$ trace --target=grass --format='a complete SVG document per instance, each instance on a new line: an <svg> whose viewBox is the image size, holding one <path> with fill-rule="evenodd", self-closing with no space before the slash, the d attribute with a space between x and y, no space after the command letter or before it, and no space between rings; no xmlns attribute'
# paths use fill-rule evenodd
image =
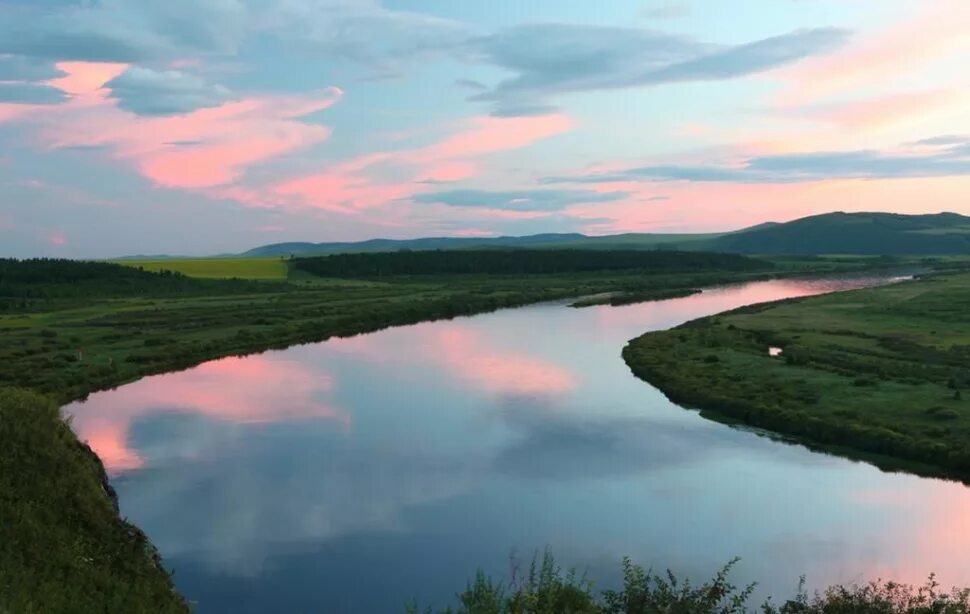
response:
<svg viewBox="0 0 970 614"><path fill-rule="evenodd" d="M176 592L153 547L141 531L119 518L114 493L95 454L78 441L61 417L57 405L48 398L22 390L0 389L0 476L0 611L22 614L57 612L112 612L179 613L188 611L187 605Z"/></svg>
<svg viewBox="0 0 970 614"><path fill-rule="evenodd" d="M630 342L623 354L634 373L657 386L674 401L707 410L717 417L753 425L852 455L860 454L877 463L929 474L970 480L970 274L931 277L894 285L751 307L695 321L668 331L652 332ZM783 348L782 356L770 357L768 346Z"/></svg>
<svg viewBox="0 0 970 614"><path fill-rule="evenodd" d="M287 262L279 257L259 257L241 258L188 258L129 260L118 260L118 264L139 268L152 272L165 271L173 271L193 278L222 279L235 278L257 280L274 280L278 281L287 279L288 273Z"/></svg>

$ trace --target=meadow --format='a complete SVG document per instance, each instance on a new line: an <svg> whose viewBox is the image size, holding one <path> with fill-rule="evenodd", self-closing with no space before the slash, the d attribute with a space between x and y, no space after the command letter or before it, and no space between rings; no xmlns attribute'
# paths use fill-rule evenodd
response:
<svg viewBox="0 0 970 614"><path fill-rule="evenodd" d="M888 468L901 468L925 474L970 480L970 275L966 274L936 275L889 286L754 306L691 322L671 330L649 333L628 343L623 356L635 374L656 386L677 403L702 409L711 417L752 425L852 456L861 456ZM776 357L769 354L770 346L782 350Z"/></svg>
<svg viewBox="0 0 970 614"><path fill-rule="evenodd" d="M168 271L179 273L189 277L213 279L224 279L233 278L253 280L286 280L288 273L288 267L286 261L278 257L236 257L232 258L171 258L149 259L127 259L115 261L119 264L142 269L153 272Z"/></svg>

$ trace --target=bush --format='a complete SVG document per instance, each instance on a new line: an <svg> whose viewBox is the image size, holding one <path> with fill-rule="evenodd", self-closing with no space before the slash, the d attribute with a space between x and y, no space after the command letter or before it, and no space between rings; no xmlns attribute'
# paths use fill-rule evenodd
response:
<svg viewBox="0 0 970 614"><path fill-rule="evenodd" d="M753 610L748 608L755 584L740 589L729 581L730 572L737 560L729 562L711 579L695 587L688 581L679 579L671 572L656 574L633 563L626 557L623 561L623 587L620 591L607 590L596 596L589 581L571 571L564 574L547 551L540 561L534 556L528 577L517 583L514 561L512 577L507 586L493 580L480 571L458 597L459 604L457 611L450 608L439 612L450 614L741 614L754 611L770 614L964 614L970 611L970 589L955 589L942 593L933 575L919 587L893 582L872 582L866 585L834 586L811 596L804 590L804 577L800 581L795 597L777 606L769 600ZM405 609L409 614L419 614L418 606L413 605Z"/></svg>

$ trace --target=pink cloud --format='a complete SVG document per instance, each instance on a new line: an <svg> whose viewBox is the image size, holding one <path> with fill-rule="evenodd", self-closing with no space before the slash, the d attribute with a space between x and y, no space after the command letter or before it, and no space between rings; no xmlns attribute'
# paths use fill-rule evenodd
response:
<svg viewBox="0 0 970 614"><path fill-rule="evenodd" d="M573 120L565 114L551 114L542 116L526 117L479 117L472 120L469 128L432 145L415 151L419 159L428 160L440 160L461 159L478 156L485 154L522 148L535 142L571 130L574 126Z"/></svg>
<svg viewBox="0 0 970 614"><path fill-rule="evenodd" d="M484 158L495 153L523 148L536 142L569 131L575 123L562 113L543 116L506 118L478 117L468 120L462 130L426 146L410 149L372 153L337 164L323 172L283 181L271 186L254 200L348 212L375 207L416 194L429 188L424 182L466 179L476 174ZM381 174L381 170L392 168L394 173ZM392 180L385 175L394 175Z"/></svg>
<svg viewBox="0 0 970 614"><path fill-rule="evenodd" d="M845 129L869 131L909 123L923 123L938 115L965 109L970 105L970 91L947 89L903 93L837 105L816 114L815 117L838 124L841 129Z"/></svg>
<svg viewBox="0 0 970 614"><path fill-rule="evenodd" d="M323 142L331 135L328 127L300 120L303 116L328 108L340 99L342 91L335 87L299 95L268 95L254 96L176 116L139 116L119 108L104 85L126 69L128 65L84 62L63 62L56 65L68 75L48 82L71 96L66 102L56 105L30 105L0 104L0 121L20 120L33 126L42 145L53 149L80 146L106 148L113 157L134 168L158 186L206 192L236 182L249 167Z"/></svg>
<svg viewBox="0 0 970 614"><path fill-rule="evenodd" d="M51 231L46 234L44 238L47 243L53 246L58 247L66 246L68 242L67 236L63 232L59 231Z"/></svg>
<svg viewBox="0 0 970 614"><path fill-rule="evenodd" d="M9 122L23 118L31 114L45 109L45 105L15 104L17 103L0 103L0 123Z"/></svg>
<svg viewBox="0 0 970 614"><path fill-rule="evenodd" d="M58 62L55 67L68 74L64 76L47 81L48 85L58 88L68 94L77 95L92 94L103 88L107 83L124 72L130 65L122 63L73 62Z"/></svg>
<svg viewBox="0 0 970 614"><path fill-rule="evenodd" d="M840 91L853 89L866 85L880 85L916 71L942 58L959 57L961 51L970 49L970 5L964 0L935 0L919 3L917 13L873 35L860 37L856 42L840 52L807 60L776 72L791 81L792 85L782 94L782 104L798 104Z"/></svg>
<svg viewBox="0 0 970 614"><path fill-rule="evenodd" d="M881 210L915 214L948 211L966 212L966 194L970 187L970 177L907 178L876 180L828 180L795 184L761 184L682 182L634 182L599 185L596 189L629 191L631 199L612 203L573 206L565 212L570 216L590 220L583 229L592 234L653 231L674 232L726 231L771 220L784 221L828 211L866 211ZM649 201L650 197L659 194L669 196L665 201Z"/></svg>
<svg viewBox="0 0 970 614"><path fill-rule="evenodd" d="M130 166L158 187L188 190L257 207L290 207L326 210L351 215L397 203L438 183L464 180L478 175L489 155L521 148L571 129L574 121L562 114L531 117L476 117L465 120L458 130L427 145L399 150L379 151L338 162L318 172L268 181L242 182L246 170L265 161L305 150L330 138L330 128L301 120L304 115L330 107L343 94L337 87L302 95L280 96L252 96L176 116L139 116L120 108L104 85L124 71L128 65L84 62L64 62L57 65L68 75L48 82L71 95L67 102L34 110L0 108L0 117L25 118L36 128L40 143L49 148L103 147L110 156ZM513 219L535 217L537 213L489 212L489 216ZM386 226L401 225L400 217L383 215L373 222Z"/></svg>
<svg viewBox="0 0 970 614"><path fill-rule="evenodd" d="M300 117L329 107L339 99L342 93L339 89L330 88L304 95L252 97L172 117L141 117L120 109L102 89L88 90L65 104L46 111L40 121L42 142L49 147L102 146L109 148L115 157L132 165L155 184L164 187L199 189L223 185L236 181L249 166L320 143L330 136L328 127L300 121ZM70 88L77 82L92 86L109 74L109 70L93 70L86 64L84 71L69 74Z"/></svg>

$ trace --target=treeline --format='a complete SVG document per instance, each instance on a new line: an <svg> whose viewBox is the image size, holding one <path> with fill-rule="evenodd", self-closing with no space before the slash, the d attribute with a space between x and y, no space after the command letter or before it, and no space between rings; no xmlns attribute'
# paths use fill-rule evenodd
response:
<svg viewBox="0 0 970 614"><path fill-rule="evenodd" d="M771 269L772 263L734 254L667 251L617 250L519 250L505 250L401 251L390 253L359 253L295 259L292 264L295 268L323 277L366 278L393 276L456 274L546 274L633 270L642 270L647 272L732 271L749 271Z"/></svg>
<svg viewBox="0 0 970 614"><path fill-rule="evenodd" d="M0 311L28 308L36 302L51 299L78 298L83 299L121 297L144 295L157 296L176 295L233 294L243 292L259 292L274 289L269 283L244 280L211 280L191 278L172 271L151 272L138 268L103 262L43 258L22 260L12 259L0 259Z"/></svg>

